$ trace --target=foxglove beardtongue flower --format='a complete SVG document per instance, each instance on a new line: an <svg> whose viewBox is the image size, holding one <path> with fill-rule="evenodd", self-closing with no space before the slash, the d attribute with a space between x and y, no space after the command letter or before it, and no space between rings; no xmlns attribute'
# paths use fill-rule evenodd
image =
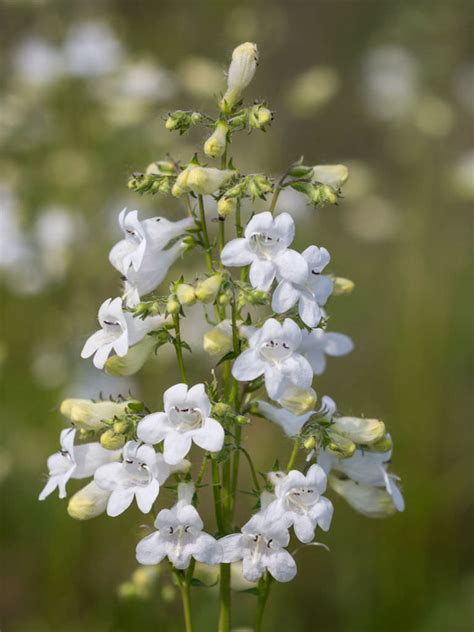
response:
<svg viewBox="0 0 474 632"><path fill-rule="evenodd" d="M257 402L259 411L264 417L280 426L289 437L293 437L299 434L304 425L311 417L315 417L328 420L331 420L336 410L336 406L331 397L324 395L321 400L321 405L319 409L310 411L301 415L296 415L285 409L274 406L264 401L260 400Z"/></svg>
<svg viewBox="0 0 474 632"><path fill-rule="evenodd" d="M357 483L368 486L384 487L392 499L395 506L398 511L404 511L404 499L395 481L399 480L397 476L388 473L388 468L391 461L392 450L383 453L357 449L351 458L339 458L325 451L319 451L318 456L318 464L328 473L333 470L342 473Z"/></svg>
<svg viewBox="0 0 474 632"><path fill-rule="evenodd" d="M109 256L110 261L115 268L125 276L129 274L131 268L137 273L142 266L146 267L157 264L161 253L170 241L184 234L193 224L192 218L187 218L174 223L163 217L155 217L139 221L137 209L128 213L126 208L121 211L119 218L119 224L126 238L116 244L111 250Z"/></svg>
<svg viewBox="0 0 474 632"><path fill-rule="evenodd" d="M242 560L243 564L243 576L250 581L257 581L263 574L266 569L278 582L289 582L295 577L297 571L296 564L293 558L284 547L288 546L289 540L288 529L283 521L270 520L265 512L260 512L252 517L243 527L240 534L229 535L219 540L223 548L223 563L230 563Z"/></svg>
<svg viewBox="0 0 474 632"><path fill-rule="evenodd" d="M159 564L166 556L176 569L186 569L189 565L192 557L199 562L212 565L222 562L222 547L213 537L203 531L203 523L195 507L190 504L188 485L181 483L178 487L178 502L170 509L162 509L157 516L154 524L158 531L142 539L136 547L136 557L138 562L145 565Z"/></svg>
<svg viewBox="0 0 474 632"><path fill-rule="evenodd" d="M129 507L135 498L140 511L147 513L151 510L152 506L158 495L160 487L172 472L172 468L165 462L162 455L154 451L152 447L140 444L134 441L130 441L123 447L123 461L119 463L111 463L98 468L95 472L94 479L96 483L100 488L111 492L107 505L107 515L114 517L120 515ZM186 464L181 464L183 468Z"/></svg>
<svg viewBox="0 0 474 632"><path fill-rule="evenodd" d="M294 526L295 534L298 539L304 543L310 542L314 537L315 528L318 524L323 531L328 531L333 513L332 503L322 495L326 489L327 479L324 471L319 465L313 464L305 475L297 470L291 470L288 474L276 479L275 488L276 499L267 507L267 518L271 520L281 520L288 526Z"/></svg>
<svg viewBox="0 0 474 632"><path fill-rule="evenodd" d="M199 165L191 164L180 173L172 190L172 194L177 197L185 194L191 192L201 195L210 195L225 185L236 175L236 171L228 169L220 169L209 167L203 167Z"/></svg>
<svg viewBox="0 0 474 632"><path fill-rule="evenodd" d="M225 266L238 267L250 265L249 279L253 287L265 291L269 289L276 275L280 278L299 284L304 283L308 275L308 264L301 254L288 248L294 239L295 227L292 217L287 213L282 213L274 219L270 212L263 212L254 216L247 225L245 229L244 238L239 238L232 240L226 244L221 253L221 261Z"/></svg>
<svg viewBox="0 0 474 632"><path fill-rule="evenodd" d="M203 384L198 384L189 389L186 384L178 384L164 391L164 412L153 413L147 416L138 424L137 431L138 437L143 441L150 444L157 444L164 440L163 453L164 460L170 464L175 464L185 457L191 448L192 442L205 450L212 452L218 452L222 448L224 441L224 430L218 422L210 417L211 405Z"/></svg>
<svg viewBox="0 0 474 632"><path fill-rule="evenodd" d="M102 328L90 336L82 349L81 357L86 358L94 355L93 361L96 368L102 369L109 355L113 350L120 358L127 354L129 347L139 342L149 332L160 327L165 320L163 316L155 316L144 319L134 318L129 312L124 312L121 298L110 299L109 297L101 306L98 313L98 320Z"/></svg>
<svg viewBox="0 0 474 632"><path fill-rule="evenodd" d="M322 329L316 329L311 332L303 331L301 348L300 351L309 362L315 375L319 375L323 373L326 367L326 355L338 357L350 353L353 349L353 342L348 336L339 333L327 332Z"/></svg>
<svg viewBox="0 0 474 632"><path fill-rule="evenodd" d="M311 246L301 253L308 265L308 271L304 282L298 284L282 278L274 292L272 300L272 309L279 314L290 310L297 302L299 314L303 322L310 327L316 327L323 316L321 309L326 303L333 289L333 283L331 278L320 274L331 259L327 249Z"/></svg>
<svg viewBox="0 0 474 632"><path fill-rule="evenodd" d="M75 429L69 428L61 431L60 438L61 450L49 457L47 462L49 473L49 478L38 499L43 500L58 488L60 498L66 498L66 484L70 478L83 479L92 476L98 467L120 458L120 451L104 449L98 442L89 443L76 446L74 444L76 433Z"/></svg>
<svg viewBox="0 0 474 632"><path fill-rule="evenodd" d="M249 336L249 348L239 355L232 368L232 374L238 381L251 381L263 374L265 378L265 384L268 395L273 399L278 399L290 385L297 385L302 388L306 388L311 385L313 374L310 363L300 354L300 347L302 339L302 332L295 322L290 319L285 319L283 324L272 318L265 321L264 326Z"/></svg>
<svg viewBox="0 0 474 632"><path fill-rule="evenodd" d="M252 80L255 74L259 58L257 46L253 43L247 42L234 49L230 66L228 72L227 90L221 102L221 108L227 111L231 109L239 99L242 92L249 84Z"/></svg>

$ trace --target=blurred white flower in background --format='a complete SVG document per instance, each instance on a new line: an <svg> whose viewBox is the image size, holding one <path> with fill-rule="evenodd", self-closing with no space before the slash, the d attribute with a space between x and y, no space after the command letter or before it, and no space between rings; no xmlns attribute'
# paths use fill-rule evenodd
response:
<svg viewBox="0 0 474 632"><path fill-rule="evenodd" d="M344 225L347 231L355 237L362 241L371 242L380 242L387 241L395 237L399 231L401 219L399 214L390 201L382 197L376 195L372 195L360 201L357 205L353 206L345 211L343 217Z"/></svg>
<svg viewBox="0 0 474 632"><path fill-rule="evenodd" d="M20 80L27 84L38 87L48 86L62 77L65 71L64 60L61 50L50 43L44 38L37 36L31 36L21 41L17 48L13 50L13 68Z"/></svg>
<svg viewBox="0 0 474 632"><path fill-rule="evenodd" d="M474 200L474 149L471 149L460 156L456 161L454 165L451 169L451 177L452 187L459 196L467 200Z"/></svg>
<svg viewBox="0 0 474 632"><path fill-rule="evenodd" d="M122 45L111 28L107 25L98 21L84 21L71 26L66 36L63 52L68 71L71 75L79 77L97 77L114 71L122 64L124 56Z"/></svg>
<svg viewBox="0 0 474 632"><path fill-rule="evenodd" d="M206 58L193 56L189 56L182 61L178 67L177 74L184 89L192 95L199 98L212 98L217 95L222 91L225 85L225 81L223 69L218 63Z"/></svg>
<svg viewBox="0 0 474 632"><path fill-rule="evenodd" d="M287 94L287 106L293 114L303 117L311 117L337 94L340 88L340 81L338 73L333 67L320 65L313 67L300 74L294 79L290 85L285 87Z"/></svg>
<svg viewBox="0 0 474 632"><path fill-rule="evenodd" d="M370 50L363 63L362 87L364 91L363 95L367 109L376 118L382 120L390 120L402 117L410 110L416 99L418 87L418 62L411 52L400 46L392 46L381 46Z"/></svg>
<svg viewBox="0 0 474 632"><path fill-rule="evenodd" d="M0 269L6 269L17 264L20 259L28 252L28 247L19 220L17 200L13 191L9 186L0 183Z"/></svg>

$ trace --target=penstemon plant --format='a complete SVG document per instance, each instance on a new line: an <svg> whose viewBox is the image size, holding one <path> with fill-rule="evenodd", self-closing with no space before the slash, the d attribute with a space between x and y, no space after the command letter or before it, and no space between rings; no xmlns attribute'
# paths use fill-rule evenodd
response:
<svg viewBox="0 0 474 632"><path fill-rule="evenodd" d="M86 341L81 355L112 375L132 375L164 344L173 344L182 381L166 389L158 412L151 412L144 403L132 397L97 401L66 399L60 409L73 425L60 433L60 451L48 458L49 480L39 496L42 501L57 488L64 499L68 479L92 479L69 499L68 512L74 518L84 520L100 515L119 516L135 502L141 512L154 515L153 530L136 544L136 560L143 565L157 565L166 559L182 596L186 632L193 630L190 593L202 565L219 566L219 632L231 629L231 574L242 575L257 600L255 630L259 631L272 583L292 581L298 569L289 548L291 534L304 545L314 543L316 529L329 530L334 507L325 494L328 486L357 511L369 517L383 517L405 508L395 475L388 473L393 441L381 420L343 416L332 399L323 395L318 406L312 379L326 369L326 357L344 355L352 350L352 341L345 335L328 331L326 306L330 297L352 292L353 282L324 272L331 259L327 249L310 244L301 254L291 248L296 226L290 213L276 213L278 196L289 187L300 193L314 206L336 204L349 173L344 165L306 166L301 159L290 165L279 179L239 171L228 154L232 138L239 131L266 130L274 116L265 102L245 106L241 95L255 75L259 55L255 44L244 43L234 50L228 74L228 87L220 102L217 118L191 111L169 113L165 126L182 134L198 123L212 130L202 149L208 158L218 160L219 167L200 164L197 153L187 165L168 157L131 176L128 187L141 194L172 196L182 199L185 217L174 222L161 217L140 219L137 211L122 210L118 221L125 237L112 248L108 259L124 278L123 296L105 301L97 313L101 328ZM251 442L242 446L242 428L250 428L255 415L278 424L293 443L284 466L253 463ZM203 350L216 358L216 368L200 383L188 384L186 364L190 347L182 337L181 324L196 304L204 309L211 328L203 334ZM175 260L194 249L202 253L207 272L193 282L177 279L166 296L154 294ZM253 513L239 529L234 517L241 465L249 468ZM205 526L198 512L203 494L212 494L216 525ZM171 508L157 508L161 488L167 481L177 500ZM211 234L205 204L213 198L218 228L216 238ZM251 211L255 200L268 200L268 210L256 213Z"/></svg>

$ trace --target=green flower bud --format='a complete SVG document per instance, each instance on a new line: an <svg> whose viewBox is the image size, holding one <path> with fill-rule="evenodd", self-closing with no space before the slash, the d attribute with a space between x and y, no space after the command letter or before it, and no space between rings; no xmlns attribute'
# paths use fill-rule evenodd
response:
<svg viewBox="0 0 474 632"><path fill-rule="evenodd" d="M303 445L306 450L313 450L316 445L316 441L314 436L310 436L312 437L307 438L304 443Z"/></svg>
<svg viewBox="0 0 474 632"><path fill-rule="evenodd" d="M114 433L119 434L126 434L130 429L130 423L124 419L116 421L113 425L113 429Z"/></svg>
<svg viewBox="0 0 474 632"><path fill-rule="evenodd" d="M165 125L166 129L170 130L171 131L175 130L178 126L178 120L174 118L174 117L170 115L167 119Z"/></svg>
<svg viewBox="0 0 474 632"><path fill-rule="evenodd" d="M331 186L327 185L324 185L321 189L321 193L324 197L325 201L331 204L335 204L336 203L338 199L337 195Z"/></svg>
<svg viewBox="0 0 474 632"><path fill-rule="evenodd" d="M262 129L271 122L273 118L273 114L268 108L261 104L253 106L250 110L249 115L249 125L256 129Z"/></svg>
<svg viewBox="0 0 474 632"><path fill-rule="evenodd" d="M117 434L111 429L104 432L100 437L100 443L105 449L113 450L122 448L125 443L126 439L124 435Z"/></svg>
<svg viewBox="0 0 474 632"><path fill-rule="evenodd" d="M133 400L122 402L102 401L98 402L94 402L84 399L65 399L60 406L60 412L65 416L71 420L76 427L86 430L97 430L105 427L104 420L110 419L114 417L119 417L125 414L128 406Z"/></svg>
<svg viewBox="0 0 474 632"><path fill-rule="evenodd" d="M311 178L313 174L313 167L309 167L302 164L295 164L289 171L289 176L296 178Z"/></svg>
<svg viewBox="0 0 474 632"><path fill-rule="evenodd" d="M235 422L239 424L240 425L245 425L249 423L250 423L250 419L248 417L241 415L237 415L235 418Z"/></svg>
<svg viewBox="0 0 474 632"><path fill-rule="evenodd" d="M232 409L231 409L230 405L223 402L217 402L213 407L213 413L217 415L218 416L222 417L230 413Z"/></svg>
<svg viewBox="0 0 474 632"><path fill-rule="evenodd" d="M207 140L204 145L204 153L208 156L214 158L219 158L224 154L227 142L228 127L226 123L221 121L217 123L216 127L212 135Z"/></svg>
<svg viewBox="0 0 474 632"><path fill-rule="evenodd" d="M72 496L69 501L67 509L69 515L76 520L87 520L98 516L104 512L111 492L107 490L104 490L97 486L95 482L91 482Z"/></svg>
<svg viewBox="0 0 474 632"><path fill-rule="evenodd" d="M222 274L216 273L203 281L199 281L196 287L195 293L198 300L205 303L213 303L216 299L218 293L223 279Z"/></svg>
<svg viewBox="0 0 474 632"><path fill-rule="evenodd" d="M393 448L393 444L392 440L388 434L376 442L368 445L367 449L374 452L380 452L384 453L387 452Z"/></svg>
<svg viewBox="0 0 474 632"><path fill-rule="evenodd" d="M237 205L237 199L234 197L228 197L226 193L225 195L220 198L217 205L217 210L219 215L224 218L230 215L235 212Z"/></svg>
<svg viewBox="0 0 474 632"><path fill-rule="evenodd" d="M329 429L328 433L330 440L329 444L326 446L326 450L332 454L341 458L348 458L352 456L356 450L356 446L354 442L347 438Z"/></svg>
<svg viewBox="0 0 474 632"><path fill-rule="evenodd" d="M348 279L341 277L333 277L333 296L338 296L350 294L353 290L355 286L354 282Z"/></svg>
<svg viewBox="0 0 474 632"><path fill-rule="evenodd" d="M352 417L336 417L331 428L338 434L352 441L357 444L362 444L367 445L375 443L383 438L385 434L385 423L376 419L368 419Z"/></svg>
<svg viewBox="0 0 474 632"><path fill-rule="evenodd" d="M203 339L203 347L205 352L211 355L223 355L231 351L233 346L232 331L232 327L230 321L227 320L220 323L212 329L204 334Z"/></svg>
<svg viewBox="0 0 474 632"><path fill-rule="evenodd" d="M176 297L180 304L184 306L188 306L192 305L197 301L196 297L195 290L193 286L185 283L181 283L176 289Z"/></svg>
<svg viewBox="0 0 474 632"><path fill-rule="evenodd" d="M228 289L224 291L226 292L221 293L218 298L218 303L221 305L227 305L231 302L233 298L233 294L232 290Z"/></svg>
<svg viewBox="0 0 474 632"><path fill-rule="evenodd" d="M166 305L166 309L167 313L172 314L178 314L181 310L181 306L179 302L176 297L176 296L173 295L169 297L169 298Z"/></svg>
<svg viewBox="0 0 474 632"><path fill-rule="evenodd" d="M281 406L296 416L302 415L313 409L317 400L316 392L311 388L302 388L295 386L291 386L285 390L283 396L277 401Z"/></svg>

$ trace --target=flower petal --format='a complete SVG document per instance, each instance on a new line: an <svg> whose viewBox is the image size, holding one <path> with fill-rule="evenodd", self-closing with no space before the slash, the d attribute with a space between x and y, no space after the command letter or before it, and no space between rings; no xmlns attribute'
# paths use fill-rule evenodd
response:
<svg viewBox="0 0 474 632"><path fill-rule="evenodd" d="M104 366L107 359L111 352L113 347L113 343L107 343L100 347L96 352L93 359L93 364L97 369L102 370Z"/></svg>
<svg viewBox="0 0 474 632"><path fill-rule="evenodd" d="M87 358L91 356L101 347L109 341L109 336L102 328L90 336L86 341L81 352L81 358Z"/></svg>
<svg viewBox="0 0 474 632"><path fill-rule="evenodd" d="M301 254L291 249L287 249L274 259L274 263L281 278L297 284L301 284L305 282L308 276L308 267L307 263Z"/></svg>
<svg viewBox="0 0 474 632"><path fill-rule="evenodd" d="M214 538L208 534L202 532L196 539L193 545L192 551L192 555L196 560L205 564L212 565L220 563L222 561L223 553L223 549L220 543Z"/></svg>
<svg viewBox="0 0 474 632"><path fill-rule="evenodd" d="M264 372L266 365L264 361L259 356L256 351L252 349L248 349L239 355L236 359L232 367L232 375L239 381L250 381L260 376Z"/></svg>
<svg viewBox="0 0 474 632"><path fill-rule="evenodd" d="M315 298L304 295L302 295L300 299L298 308L299 314L303 322L309 327L316 327L319 323L322 317L322 313L320 308Z"/></svg>
<svg viewBox="0 0 474 632"><path fill-rule="evenodd" d="M134 496L134 488L130 488L126 489L115 489L111 494L107 504L107 514L111 517L115 517L123 513L131 504L133 500Z"/></svg>
<svg viewBox="0 0 474 632"><path fill-rule="evenodd" d="M285 550L280 550L276 551L272 551L268 557L267 566L270 573L278 582L287 582L292 580L296 576L297 569L295 561L291 555Z"/></svg>
<svg viewBox="0 0 474 632"><path fill-rule="evenodd" d="M268 291L275 277L276 271L275 263L272 261L255 258L250 266L249 279L252 286L263 291Z"/></svg>
<svg viewBox="0 0 474 632"><path fill-rule="evenodd" d="M167 553L167 543L161 539L159 532L156 532L147 536L138 542L136 549L136 559L140 564L149 565L159 564L165 557Z"/></svg>
<svg viewBox="0 0 474 632"><path fill-rule="evenodd" d="M293 219L291 215L285 212L283 212L276 217L274 221L274 229L283 244L287 247L291 244L294 238L295 232L295 224Z"/></svg>
<svg viewBox="0 0 474 632"><path fill-rule="evenodd" d="M319 501L311 511L311 517L315 519L320 527L323 531L328 531L331 523L334 510L332 503L326 497L321 497Z"/></svg>
<svg viewBox="0 0 474 632"><path fill-rule="evenodd" d="M324 345L324 349L325 353L331 356L341 356L349 353L353 350L354 346L351 338L346 335L338 333L326 332L323 339Z"/></svg>
<svg viewBox="0 0 474 632"><path fill-rule="evenodd" d="M234 267L246 266L254 260L256 255L249 248L247 240L243 238L237 238L239 239L234 239L227 243L224 247L221 254L221 261L225 266Z"/></svg>
<svg viewBox="0 0 474 632"><path fill-rule="evenodd" d="M221 544L222 548L222 563L231 563L243 559L242 536L239 534L231 534L219 539L219 543Z"/></svg>
<svg viewBox="0 0 474 632"><path fill-rule="evenodd" d="M187 385L183 383L179 383L169 388L165 391L163 396L165 412L168 413L170 409L176 406L182 405L185 401L188 390Z"/></svg>
<svg viewBox="0 0 474 632"><path fill-rule="evenodd" d="M171 465L176 465L186 456L190 449L192 440L189 433L179 433L171 430L167 435L164 441L163 455L166 462Z"/></svg>
<svg viewBox="0 0 474 632"><path fill-rule="evenodd" d="M292 308L300 298L300 292L293 284L288 281L282 280L275 289L272 299L272 309L277 313L284 313Z"/></svg>
<svg viewBox="0 0 474 632"><path fill-rule="evenodd" d="M204 384L200 383L201 384L197 384L190 388L187 394L186 401L193 406L199 408L201 412L205 417L209 416L211 409L211 405L208 397L206 393Z"/></svg>
<svg viewBox="0 0 474 632"><path fill-rule="evenodd" d="M220 423L213 419L208 417L201 428L193 433L193 441L201 448L210 452L217 452L221 450L224 442L224 430Z"/></svg>
<svg viewBox="0 0 474 632"><path fill-rule="evenodd" d="M156 479L152 479L148 485L144 487L138 487L135 489L135 493L137 504L139 508L142 513L149 513L151 510L153 504L158 496L160 487L158 482Z"/></svg>
<svg viewBox="0 0 474 632"><path fill-rule="evenodd" d="M293 512L293 522L295 534L299 541L303 543L308 543L312 541L314 537L315 529L315 522L306 515L301 515Z"/></svg>
<svg viewBox="0 0 474 632"><path fill-rule="evenodd" d="M242 566L243 574L248 581L255 582L263 575L265 568L261 555L255 559L250 555L245 555Z"/></svg>
<svg viewBox="0 0 474 632"><path fill-rule="evenodd" d="M137 435L140 440L148 444L154 445L164 440L171 427L167 415L162 412L148 414L137 424Z"/></svg>

